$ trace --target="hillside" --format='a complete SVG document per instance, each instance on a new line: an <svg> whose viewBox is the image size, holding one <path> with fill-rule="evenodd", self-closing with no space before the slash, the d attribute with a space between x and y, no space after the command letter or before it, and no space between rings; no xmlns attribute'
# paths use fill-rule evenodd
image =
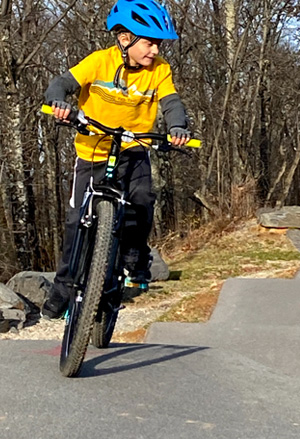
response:
<svg viewBox="0 0 300 439"><path fill-rule="evenodd" d="M208 320L216 304L223 282L230 277L265 278L293 278L300 268L300 254L287 236L285 229L265 229L257 225L256 220L251 220L245 223L229 224L225 229L217 222L191 232L185 239L175 236L164 242L161 250L164 258L168 263L171 274L171 281L153 283L148 293L133 299L132 303L126 303L126 309L120 313L116 333L113 340L119 342L142 342L148 324L156 321L204 322ZM61 339L64 324L62 320L54 322L42 320L35 325L25 328L19 333L2 334L1 339Z"/></svg>

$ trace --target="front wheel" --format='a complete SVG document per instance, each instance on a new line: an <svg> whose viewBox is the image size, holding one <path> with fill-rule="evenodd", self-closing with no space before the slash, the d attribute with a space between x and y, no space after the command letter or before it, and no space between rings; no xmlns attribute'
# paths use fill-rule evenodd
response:
<svg viewBox="0 0 300 439"><path fill-rule="evenodd" d="M91 343L97 348L107 348L111 340L114 330L121 304L123 284L123 272L121 264L121 260L119 243L119 239L115 236L112 250L110 254L110 260L108 266L104 293L102 294L94 324L91 339Z"/></svg>
<svg viewBox="0 0 300 439"><path fill-rule="evenodd" d="M67 318L60 359L60 370L63 376L69 377L78 376L88 345L101 296L104 287L114 239L113 235L115 212L115 208L112 202L104 200L99 202L96 208L98 223L95 238L95 243L87 280L86 287L82 293L77 295L71 302Z"/></svg>
<svg viewBox="0 0 300 439"><path fill-rule="evenodd" d="M102 296L94 324L92 333L91 342L96 348L107 348L111 340L115 327L116 322L118 317L118 313L121 308L121 294L119 290L115 290L114 297L105 297L105 295Z"/></svg>

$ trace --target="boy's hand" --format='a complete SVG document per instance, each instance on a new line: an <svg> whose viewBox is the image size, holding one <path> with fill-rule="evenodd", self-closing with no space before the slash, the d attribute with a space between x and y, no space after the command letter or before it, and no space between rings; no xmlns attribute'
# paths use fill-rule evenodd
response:
<svg viewBox="0 0 300 439"><path fill-rule="evenodd" d="M52 110L54 114L55 118L68 122L66 120L69 115L71 111L71 106L69 103L62 101L54 100L52 103Z"/></svg>
<svg viewBox="0 0 300 439"><path fill-rule="evenodd" d="M181 127L174 127L170 129L171 141L173 145L178 146L182 146L190 140L190 138L191 134L189 130Z"/></svg>

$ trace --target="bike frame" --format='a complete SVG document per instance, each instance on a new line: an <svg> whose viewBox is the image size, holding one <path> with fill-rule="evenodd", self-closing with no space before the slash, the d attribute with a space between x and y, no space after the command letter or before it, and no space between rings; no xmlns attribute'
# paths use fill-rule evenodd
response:
<svg viewBox="0 0 300 439"><path fill-rule="evenodd" d="M116 128L106 127L99 122L88 117L81 111L70 116L71 123L58 122L63 126L74 127L81 133L87 135L97 135L101 134L110 135L112 139L111 147L106 164L104 179L100 183L95 183L93 175L91 175L89 185L84 194L82 205L80 211L80 218L77 233L74 240L70 261L70 273L76 286L82 283L80 279L89 255L82 257L82 253L89 249L84 249L84 240L87 235L88 241L92 241L93 229L95 222L94 208L96 203L103 199L113 200L117 208L117 212L114 233L116 237L120 238L120 231L122 227L122 223L125 205L131 205L126 199L126 193L116 188L115 174L121 149L122 141L128 142L149 139L164 142L164 148L160 148L164 151L174 150L178 151L178 148L173 148L167 140L167 136L156 133L140 133L136 134L126 131L122 127Z"/></svg>
<svg viewBox="0 0 300 439"><path fill-rule="evenodd" d="M125 205L131 205L126 199L126 193L115 188L116 183L115 178L115 171L117 167L116 152L118 157L121 146L119 139L112 139L113 147L110 151L103 180L98 184L94 182L94 176L91 174L89 185L84 193L83 200L80 210L80 214L77 232L74 239L70 260L69 270L71 275L74 280L75 285L80 284L81 275L89 255L85 254L82 258L82 252L89 251L91 247L91 243L93 234L93 229L96 222L95 209L95 205L102 200L108 200L113 201L116 207L116 217L115 221L114 234L116 238L120 239L120 232L122 225ZM84 249L84 239L88 235L88 244L86 249ZM80 263L81 269L78 270Z"/></svg>

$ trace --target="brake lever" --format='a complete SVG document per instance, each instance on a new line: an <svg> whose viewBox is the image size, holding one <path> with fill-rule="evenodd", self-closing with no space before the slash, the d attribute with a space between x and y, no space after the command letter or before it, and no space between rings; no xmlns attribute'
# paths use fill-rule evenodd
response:
<svg viewBox="0 0 300 439"><path fill-rule="evenodd" d="M70 123L70 122L58 119L55 119L55 125L63 126L72 127L74 126Z"/></svg>

